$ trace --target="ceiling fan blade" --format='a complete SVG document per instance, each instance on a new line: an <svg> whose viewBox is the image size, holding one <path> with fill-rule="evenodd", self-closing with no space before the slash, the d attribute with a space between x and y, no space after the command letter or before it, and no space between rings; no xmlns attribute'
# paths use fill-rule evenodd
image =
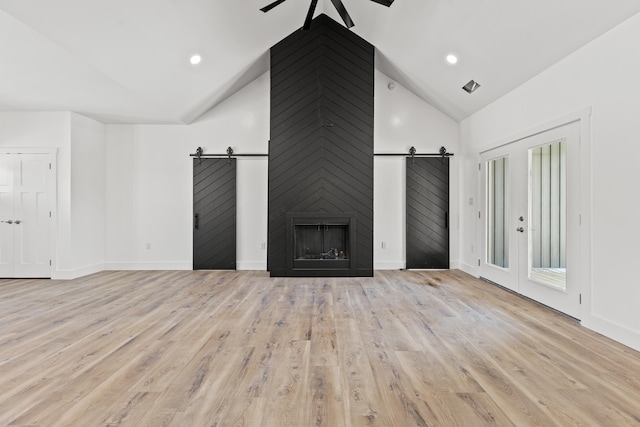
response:
<svg viewBox="0 0 640 427"><path fill-rule="evenodd" d="M345 24L347 28L350 28L354 26L354 24L349 15L341 0L331 0L341 17Z"/></svg>
<svg viewBox="0 0 640 427"><path fill-rule="evenodd" d="M277 0L260 9L262 11L266 13L267 12L285 1L286 0Z"/></svg>
<svg viewBox="0 0 640 427"><path fill-rule="evenodd" d="M303 26L303 30L309 30L311 25L311 21L313 20L313 17L317 3L318 0L312 0L309 9Z"/></svg>
<svg viewBox="0 0 640 427"><path fill-rule="evenodd" d="M377 3L388 7L392 4L394 0L370 0Z"/></svg>

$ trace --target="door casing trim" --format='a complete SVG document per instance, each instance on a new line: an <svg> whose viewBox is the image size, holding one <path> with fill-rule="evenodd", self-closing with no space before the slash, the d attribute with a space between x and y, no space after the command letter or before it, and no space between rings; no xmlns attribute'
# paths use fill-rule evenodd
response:
<svg viewBox="0 0 640 427"><path fill-rule="evenodd" d="M50 179L48 183L49 203L49 209L51 213L49 250L51 263L49 273L50 278L55 279L57 268L57 226L58 222L57 215L57 161L58 147L0 147L0 154L39 154L48 155L51 166L51 175L54 179Z"/></svg>

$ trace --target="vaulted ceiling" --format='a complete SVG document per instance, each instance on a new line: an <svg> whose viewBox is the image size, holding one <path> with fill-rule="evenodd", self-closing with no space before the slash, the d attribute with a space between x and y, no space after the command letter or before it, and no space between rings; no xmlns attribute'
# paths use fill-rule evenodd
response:
<svg viewBox="0 0 640 427"><path fill-rule="evenodd" d="M271 0L112 0L103 2L82 0L0 0L0 110L21 111L40 110L71 110L93 117L105 123L190 123L268 69L270 47L302 26L311 0L288 0L265 14L259 10ZM376 46L378 69L454 119L462 120L508 92L611 28L640 11L638 0L548 0L528 1L500 0L396 0L389 9L369 0L342 0L356 25L351 30ZM342 22L330 0L319 0L315 15L325 13L337 21ZM474 94L468 94L460 88L472 78L482 85ZM190 65L189 58L196 52L204 58L198 66ZM459 57L457 65L450 65L444 59L451 52Z"/></svg>

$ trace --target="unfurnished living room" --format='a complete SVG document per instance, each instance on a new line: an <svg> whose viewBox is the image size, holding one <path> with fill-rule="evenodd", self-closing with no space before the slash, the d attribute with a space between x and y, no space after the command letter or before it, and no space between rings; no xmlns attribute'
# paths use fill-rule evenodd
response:
<svg viewBox="0 0 640 427"><path fill-rule="evenodd" d="M274 426L640 426L640 287L636 265L640 257L636 225L640 114L640 3L630 0L569 0L526 3L501 0L245 0L153 1L0 0L0 426Z"/></svg>

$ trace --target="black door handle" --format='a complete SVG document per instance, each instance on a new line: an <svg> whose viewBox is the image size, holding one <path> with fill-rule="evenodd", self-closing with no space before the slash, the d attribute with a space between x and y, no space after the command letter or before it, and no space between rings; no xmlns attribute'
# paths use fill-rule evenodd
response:
<svg viewBox="0 0 640 427"><path fill-rule="evenodd" d="M448 229L449 227L449 223L448 212L445 212L445 228Z"/></svg>
<svg viewBox="0 0 640 427"><path fill-rule="evenodd" d="M194 227L197 231L199 228L199 214L195 214L194 217Z"/></svg>

